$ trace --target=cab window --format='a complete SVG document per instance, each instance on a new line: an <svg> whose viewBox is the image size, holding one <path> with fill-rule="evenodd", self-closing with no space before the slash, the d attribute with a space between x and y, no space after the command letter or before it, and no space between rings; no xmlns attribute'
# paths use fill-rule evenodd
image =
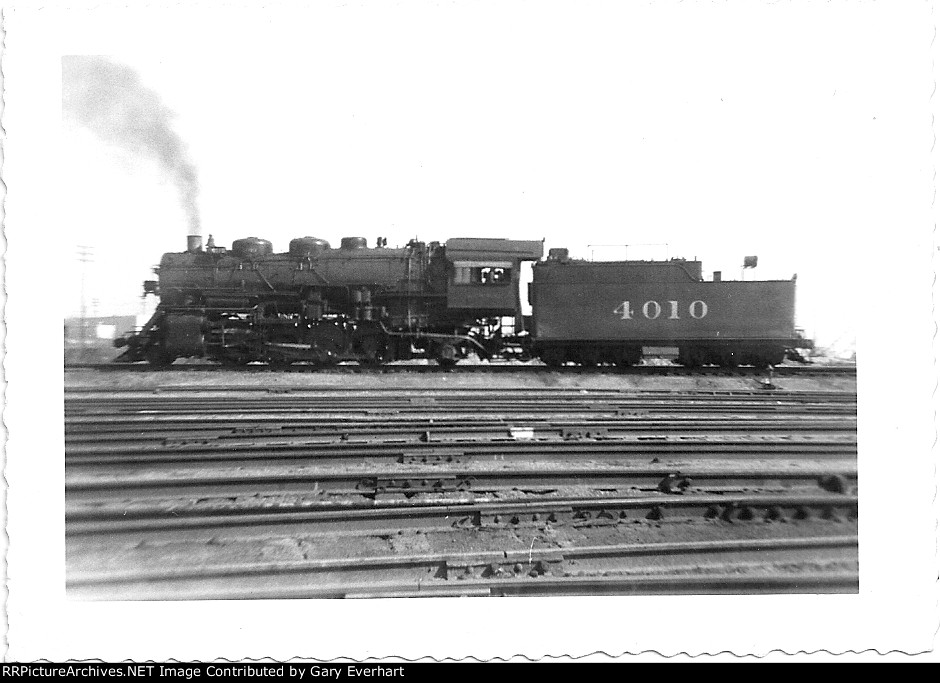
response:
<svg viewBox="0 0 940 683"><path fill-rule="evenodd" d="M509 281L508 273L508 269L500 267L484 267L473 269L473 282L476 284L503 284Z"/></svg>
<svg viewBox="0 0 940 683"><path fill-rule="evenodd" d="M470 264L457 263L454 267L453 276L453 284L458 285L482 285L486 286L510 284L512 280L510 267L506 264L494 264L490 265L478 263Z"/></svg>

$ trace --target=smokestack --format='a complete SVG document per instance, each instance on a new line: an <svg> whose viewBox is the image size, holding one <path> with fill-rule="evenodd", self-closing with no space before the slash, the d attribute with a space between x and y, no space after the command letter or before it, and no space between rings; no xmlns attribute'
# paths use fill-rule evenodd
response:
<svg viewBox="0 0 940 683"><path fill-rule="evenodd" d="M190 253L198 253L203 251L202 237L198 235L189 235L187 238L187 251Z"/></svg>
<svg viewBox="0 0 940 683"><path fill-rule="evenodd" d="M94 133L101 139L132 153L155 160L174 182L179 192L181 206L187 214L190 235L200 235L200 221L197 203L199 189L195 167L188 159L184 143L171 127L173 113L163 102L156 92L145 87L134 70L99 56L63 56L62 61L62 95L63 115L71 118Z"/></svg>

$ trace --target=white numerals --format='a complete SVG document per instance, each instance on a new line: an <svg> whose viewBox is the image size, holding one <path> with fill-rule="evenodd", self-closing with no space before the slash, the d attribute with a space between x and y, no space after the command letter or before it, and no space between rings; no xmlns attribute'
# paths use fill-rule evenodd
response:
<svg viewBox="0 0 940 683"><path fill-rule="evenodd" d="M679 300L670 300L666 302L668 306L666 312L659 302L651 300L644 302L640 309L643 317L650 320L659 319L664 313L668 313L668 320L677 320L681 318ZM695 300L688 305L688 315L695 319L703 319L708 313L708 306L703 300ZM636 312L631 306L630 301L624 301L612 310L614 314L625 320L633 320Z"/></svg>
<svg viewBox="0 0 940 683"><path fill-rule="evenodd" d="M632 319L632 312L629 301L624 301L613 310L614 314L620 315L622 319L627 320Z"/></svg>
<svg viewBox="0 0 940 683"><path fill-rule="evenodd" d="M700 319L706 316L708 312L708 308L705 302L700 300L696 300L689 305L689 312L692 317L696 319Z"/></svg>
<svg viewBox="0 0 940 683"><path fill-rule="evenodd" d="M655 301L646 301L642 308L643 315L648 319L655 319L659 317L662 309L659 303Z"/></svg>

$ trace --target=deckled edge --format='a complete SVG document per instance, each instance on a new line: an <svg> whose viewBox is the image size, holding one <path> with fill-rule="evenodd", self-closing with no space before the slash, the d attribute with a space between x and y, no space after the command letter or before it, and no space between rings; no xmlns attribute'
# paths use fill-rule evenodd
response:
<svg viewBox="0 0 940 683"><path fill-rule="evenodd" d="M327 659L304 657L293 657L283 660L266 657L233 659L224 657L202 660L206 663L241 664L363 664L426 663L454 663L473 662L477 663L500 662L576 662L590 658L606 658L614 662L628 657L653 656L666 660L679 658L700 659L723 657L732 657L738 660L760 660L775 655L810 657L824 655L831 657L873 655L881 657L900 655L906 657L931 656L934 651L930 649L911 651L897 649L881 650L874 648L833 652L827 649L821 648L814 650L797 650L793 651L774 649L758 654L753 653L739 654L729 650L710 651L692 654L685 650L670 654L664 654L656 650L625 651L619 654L613 654L600 650L579 655L544 655L532 656L520 654L484 658L472 655L461 657L436 657L429 655L412 658L397 655L375 656L358 659L346 657ZM131 664L147 664L168 663L182 665L192 662L171 658L166 660L137 660L125 659L110 663L100 659L68 659L67 664L101 664L108 663ZM32 663L60 663L45 659L39 659Z"/></svg>
<svg viewBox="0 0 940 683"><path fill-rule="evenodd" d="M10 545L7 524L9 517L6 448L8 437L8 430L5 422L6 392L7 383L5 373L6 349L6 260L7 256L6 217L7 186L4 174L5 167L6 131L3 119L5 112L5 89L6 84L3 60L6 56L6 8L0 8L0 194L0 244L0 276L2 291L0 295L0 435L2 442L0 449L0 477L2 481L0 488L0 517L4 522L0 542L2 546L2 585L0 589L2 594L2 631L0 646L2 650L2 661L7 661L9 650L9 587L8 554Z"/></svg>
<svg viewBox="0 0 940 683"><path fill-rule="evenodd" d="M937 463L938 447L937 404L940 385L940 367L937 356L939 335L937 296L938 280L937 272L938 262L937 221L936 217L937 205L937 135L936 131L937 83L936 63L937 35L936 2L930 2L930 13L933 32L930 43L931 71L934 81L928 100L930 115L932 140L931 149L931 166L932 194L931 198L932 236L931 264L933 273L931 284L931 307L933 328L932 361L934 383L932 393L933 439L931 450L933 466L933 473L934 547L935 593L934 614L937 619L933 636L933 642L936 647L938 633L940 633L940 540L937 533L940 526L940 508L938 508L938 493L940 489L939 472Z"/></svg>

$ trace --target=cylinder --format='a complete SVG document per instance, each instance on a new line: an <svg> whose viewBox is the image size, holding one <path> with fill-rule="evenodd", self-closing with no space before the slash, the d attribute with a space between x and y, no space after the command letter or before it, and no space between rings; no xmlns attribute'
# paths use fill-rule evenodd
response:
<svg viewBox="0 0 940 683"><path fill-rule="evenodd" d="M187 251L190 253L197 253L203 251L203 244L201 235L187 235Z"/></svg>
<svg viewBox="0 0 940 683"><path fill-rule="evenodd" d="M204 318L200 315L189 315L173 314L167 316L164 322L165 345L167 352L174 356L191 357L202 357L205 353L204 338L203 334Z"/></svg>

